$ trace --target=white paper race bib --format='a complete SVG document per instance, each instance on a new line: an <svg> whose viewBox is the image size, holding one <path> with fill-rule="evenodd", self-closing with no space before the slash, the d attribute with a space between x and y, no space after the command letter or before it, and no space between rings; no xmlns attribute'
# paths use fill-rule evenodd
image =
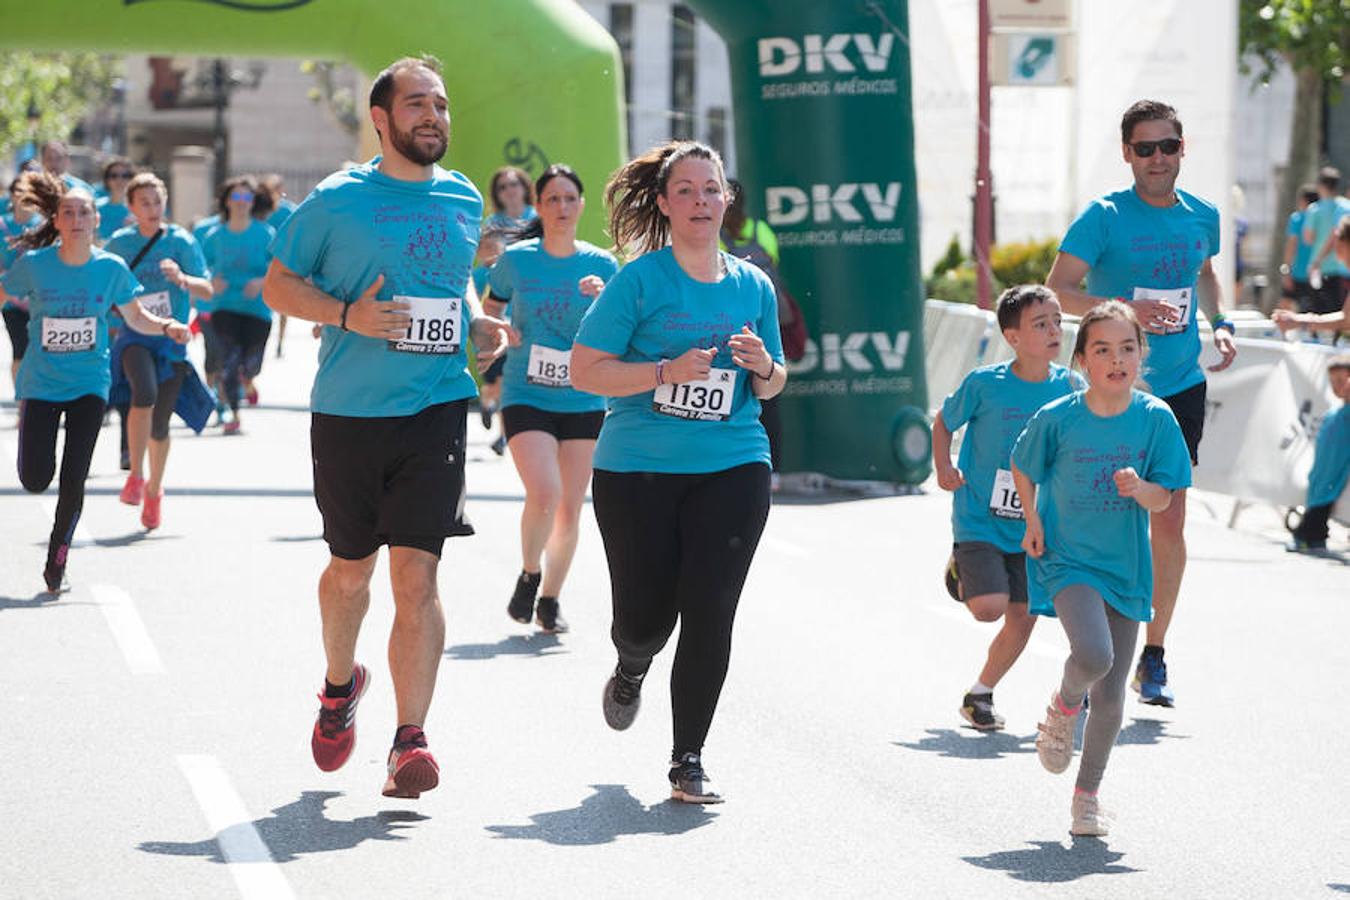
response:
<svg viewBox="0 0 1350 900"><path fill-rule="evenodd" d="M526 378L528 384L557 388L570 387L570 350L558 350L534 343L531 348L528 363Z"/></svg>
<svg viewBox="0 0 1350 900"><path fill-rule="evenodd" d="M143 309L152 315L162 318L172 318L172 309L169 292L162 291L153 293L142 294L138 299Z"/></svg>
<svg viewBox="0 0 1350 900"><path fill-rule="evenodd" d="M997 471L989 506L991 514L999 518L1020 520L1025 519L1021 500L1017 492L1010 470L1001 469Z"/></svg>
<svg viewBox="0 0 1350 900"><path fill-rule="evenodd" d="M653 409L659 413L681 418L703 421L726 421L730 415L738 374L735 369L713 368L706 379L678 384L667 384L659 386L654 392Z"/></svg>
<svg viewBox="0 0 1350 900"><path fill-rule="evenodd" d="M63 353L82 352L94 350L96 341L95 317L64 318L43 317L41 329L41 343L44 351L51 353Z"/></svg>
<svg viewBox="0 0 1350 900"><path fill-rule="evenodd" d="M389 349L400 352L421 354L448 355L457 353L460 347L461 298L429 298L396 295L393 300L410 304L408 312L411 320L404 338L388 340Z"/></svg>
<svg viewBox="0 0 1350 900"><path fill-rule="evenodd" d="M1165 301L1179 308L1177 324L1168 327L1165 333L1178 333L1185 330L1189 325L1193 315L1194 297L1192 288L1163 289L1135 287L1132 300L1146 300Z"/></svg>

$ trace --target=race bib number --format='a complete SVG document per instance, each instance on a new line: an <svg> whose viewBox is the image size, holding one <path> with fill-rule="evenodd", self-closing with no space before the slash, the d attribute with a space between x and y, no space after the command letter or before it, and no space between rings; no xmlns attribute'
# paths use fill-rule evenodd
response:
<svg viewBox="0 0 1350 900"><path fill-rule="evenodd" d="M94 317L67 318L57 318L43 317L41 331L41 343L44 351L51 353L66 353L90 351L94 349L96 340L96 321Z"/></svg>
<svg viewBox="0 0 1350 900"><path fill-rule="evenodd" d="M556 388L570 387L570 350L559 350L536 344L531 346L526 377L527 384Z"/></svg>
<svg viewBox="0 0 1350 900"><path fill-rule="evenodd" d="M1025 519L1021 500L1017 492L1010 470L1001 469L997 471L989 506L992 515L999 518L1020 520Z"/></svg>
<svg viewBox="0 0 1350 900"><path fill-rule="evenodd" d="M172 318L172 307L168 291L143 294L138 299L143 309L152 315L162 318Z"/></svg>
<svg viewBox="0 0 1350 900"><path fill-rule="evenodd" d="M1183 332L1189 325L1193 314L1194 300L1194 291L1190 288L1168 289L1160 289L1136 287L1133 293L1133 300L1146 300L1165 301L1179 308L1177 324L1168 327L1165 332L1169 334Z"/></svg>
<svg viewBox="0 0 1350 900"><path fill-rule="evenodd" d="M732 369L713 368L706 379L678 384L667 384L659 386L654 392L653 409L659 413L680 418L702 421L725 421L730 417L738 372Z"/></svg>
<svg viewBox="0 0 1350 900"><path fill-rule="evenodd" d="M394 351L419 354L448 355L457 353L460 347L461 298L434 298L403 296L396 296L392 299L410 304L408 312L411 319L408 330L402 338L388 340L388 348Z"/></svg>

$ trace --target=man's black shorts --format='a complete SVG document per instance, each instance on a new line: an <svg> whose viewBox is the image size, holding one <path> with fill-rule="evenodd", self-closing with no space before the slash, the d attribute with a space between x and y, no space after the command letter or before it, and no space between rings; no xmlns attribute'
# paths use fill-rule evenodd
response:
<svg viewBox="0 0 1350 900"><path fill-rule="evenodd" d="M475 532L464 515L465 432L467 399L432 406L407 417L351 417L312 413L311 438L315 498L324 523L323 536L334 556L353 560L366 558L383 545L411 547L440 555L444 537L470 535Z"/></svg>
<svg viewBox="0 0 1350 900"><path fill-rule="evenodd" d="M550 411L523 404L513 404L501 410L504 435L508 440L519 433L527 431L545 431L560 442L570 440L594 440L598 438L605 415L604 411L577 412L567 413Z"/></svg>
<svg viewBox="0 0 1350 900"><path fill-rule="evenodd" d="M1176 394L1161 398L1172 410L1179 424L1191 457L1193 465L1198 465L1198 447L1202 437L1206 408L1207 382L1202 382Z"/></svg>

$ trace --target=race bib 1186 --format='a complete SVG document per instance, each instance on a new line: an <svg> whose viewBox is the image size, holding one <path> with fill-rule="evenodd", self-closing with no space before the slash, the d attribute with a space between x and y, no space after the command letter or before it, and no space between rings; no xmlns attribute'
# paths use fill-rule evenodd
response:
<svg viewBox="0 0 1350 900"><path fill-rule="evenodd" d="M388 340L388 348L394 351L419 354L450 355L458 352L461 342L461 298L429 298L396 295L393 300L408 303L410 320L408 331L402 338Z"/></svg>

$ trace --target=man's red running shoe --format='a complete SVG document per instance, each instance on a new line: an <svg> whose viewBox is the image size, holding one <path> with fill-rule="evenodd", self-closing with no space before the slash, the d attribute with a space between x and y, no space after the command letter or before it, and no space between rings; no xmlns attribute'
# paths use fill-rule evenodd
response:
<svg viewBox="0 0 1350 900"><path fill-rule="evenodd" d="M388 776L382 792L385 797L416 799L421 793L437 787L439 779L439 768L434 758L427 748L427 742L424 732L418 726L406 725L399 728L388 762Z"/></svg>
<svg viewBox="0 0 1350 900"><path fill-rule="evenodd" d="M355 714L356 708L369 683L369 673L366 667L358 663L353 668L353 690L349 697L331 698L321 692L319 696L321 707L313 729L311 745L314 759L318 767L324 771L336 771L349 759L355 745Z"/></svg>

